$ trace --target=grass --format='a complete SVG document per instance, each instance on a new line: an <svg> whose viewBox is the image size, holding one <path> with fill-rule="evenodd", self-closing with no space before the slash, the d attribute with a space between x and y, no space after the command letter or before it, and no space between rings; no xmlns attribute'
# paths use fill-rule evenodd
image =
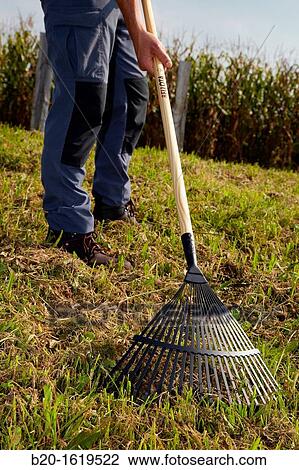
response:
<svg viewBox="0 0 299 470"><path fill-rule="evenodd" d="M252 340L261 350L265 360L281 386L277 399L258 409L220 403L198 405L189 393L175 401L153 399L139 407L125 390L117 399L98 387L103 368L110 368L128 345L132 336L178 288L184 276L184 264L166 154L155 149L139 149L133 159L131 168L134 197L142 227L114 224L98 230L98 238L108 251L121 253L135 264L135 270L129 274L121 269L90 269L79 260L57 250L42 247L47 230L41 208L42 192L39 173L42 139L41 134L0 126L1 205L0 214L0 448L5 449L189 449L299 449L298 391L299 339L298 299L299 175L288 171L264 170L256 166L205 161L193 155L183 155L183 163L200 264L213 287L226 304L239 306L239 320ZM92 175L92 159L89 160L86 186L90 187Z"/></svg>

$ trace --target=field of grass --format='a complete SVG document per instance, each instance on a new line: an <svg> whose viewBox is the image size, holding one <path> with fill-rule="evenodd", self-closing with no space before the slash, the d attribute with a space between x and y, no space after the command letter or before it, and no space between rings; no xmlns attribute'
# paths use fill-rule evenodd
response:
<svg viewBox="0 0 299 470"><path fill-rule="evenodd" d="M110 368L129 344L132 337L177 290L184 276L184 263L168 166L165 152L139 148L132 162L133 195L142 225L138 227L115 223L98 230L98 238L108 251L121 253L135 265L133 272L126 273L119 264L117 269L90 269L74 257L43 245L47 229L41 208L42 194L39 173L42 138L40 134L0 126L0 133L0 407L0 448L5 449L231 449L299 449L299 423L298 416L299 394L299 328L298 307L299 175L291 172L261 169L257 166L221 163L202 160L193 155L183 155L183 165L198 248L199 263L212 286L227 305L239 305L239 320L254 344L261 350L265 360L282 388L275 399L259 409L221 403L198 405L189 394L174 401L154 399L138 407L125 392L116 398L98 387L104 369ZM89 160L86 185L90 187L92 175L92 159Z"/></svg>

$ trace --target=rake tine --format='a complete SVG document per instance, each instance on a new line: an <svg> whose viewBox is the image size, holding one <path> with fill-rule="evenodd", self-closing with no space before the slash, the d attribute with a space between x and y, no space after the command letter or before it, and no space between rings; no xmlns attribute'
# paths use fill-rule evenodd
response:
<svg viewBox="0 0 299 470"><path fill-rule="evenodd" d="M176 305L177 301L181 294L184 286L181 286L181 287L175 295L170 302L168 302L148 324L145 328L141 331L140 336L149 336L153 333L155 325L159 319L160 321L161 319L161 323L165 323L163 322L166 321L167 317L165 314L174 306Z"/></svg>
<svg viewBox="0 0 299 470"><path fill-rule="evenodd" d="M218 355L218 360L221 371L222 378L225 386L229 401L230 403L232 400L229 387L228 384L224 371L222 362L222 358L219 356ZM220 344L215 326L215 323L213 317L211 320L211 324L208 325L209 328L212 336L214 340L214 344L213 348L214 350L218 350L218 347L216 343L215 338L213 335L212 325L213 327L214 325L214 333L218 341L219 346ZM224 360L226 359L225 357Z"/></svg>
<svg viewBox="0 0 299 470"><path fill-rule="evenodd" d="M188 345L189 336L189 332L190 318L192 321L192 302L191 304L187 310L187 317L184 332L185 330L185 335L184 346L187 347ZM179 393L182 393L183 388L184 378L186 363L187 355L187 351L184 351L183 354L181 370L180 374L179 385Z"/></svg>
<svg viewBox="0 0 299 470"><path fill-rule="evenodd" d="M150 391L152 387L152 386L155 382L157 375L158 375L161 362L164 355L165 350L163 349L161 349L158 360L156 361L154 369L152 374L149 378L148 383L146 390L144 394L146 397L150 395ZM156 387L156 392L159 393L158 387Z"/></svg>
<svg viewBox="0 0 299 470"><path fill-rule="evenodd" d="M169 349L167 356L163 369L161 376L160 381L157 387L157 391L159 392L162 390L162 386L166 377L167 372L170 359L174 351L170 350ZM181 302L179 312L180 312L179 317L174 330L173 335L171 342L173 345L177 339L177 335L179 331L179 327L182 322L183 322L184 312L183 304Z"/></svg>
<svg viewBox="0 0 299 470"><path fill-rule="evenodd" d="M212 314L210 317L210 322L205 324L205 328L207 332L207 334L209 349L213 349L215 351L219 351L216 339L217 337L215 332L212 327L214 324L214 320ZM215 357L213 355L211 359L215 373L215 378L217 390L220 398L222 398L222 394L221 389L220 382L217 369ZM230 393L227 382L224 372L221 357L218 357L218 361L220 366L222 377L228 394L229 400L230 401L231 400L230 395ZM213 342L210 342L210 338L211 340Z"/></svg>
<svg viewBox="0 0 299 470"><path fill-rule="evenodd" d="M220 325L223 326L222 323L221 317L220 315L216 317L216 323L218 324L219 328L219 334L220 334L226 350L234 350L234 348L230 340L230 335L228 335L224 336L223 331L220 327ZM230 361L235 374L240 384L242 383L238 370L232 357L229 357ZM248 405L250 404L250 400L248 396L244 387L242 387L242 392L244 396L245 400ZM239 359L240 358L236 358L237 365L238 364L241 368L241 365ZM235 384L234 380L233 379L233 384ZM251 388L250 386L251 392L253 392ZM237 391L237 386L236 389Z"/></svg>
<svg viewBox="0 0 299 470"><path fill-rule="evenodd" d="M200 302L204 315L202 319L201 320L201 329L202 347L205 351L207 348L205 337L205 328L204 321L205 317L209 315L208 311L207 310L207 306L204 300L201 289L199 293ZM204 355L205 366L206 376L207 381L208 393L211 394L212 392L212 384L210 374L209 364L207 355Z"/></svg>
<svg viewBox="0 0 299 470"><path fill-rule="evenodd" d="M196 326L197 334L197 346L198 350L203 349L204 349L204 340L202 334L202 319L204 314L205 306L201 301L201 297L199 294L199 290L197 289L196 291L197 305L199 305L199 312L201 312L199 316L198 322ZM207 366L206 362L207 358L204 356L200 355L199 358L198 364L199 382L199 390L201 395L204 395L203 380L203 369L205 369L206 371ZM209 377L208 373L206 373L207 379L207 383Z"/></svg>
<svg viewBox="0 0 299 470"><path fill-rule="evenodd" d="M251 370L260 386L263 390L266 397L267 398L269 398L269 395L265 389L263 384L260 379L259 374L256 372L259 371L260 373L261 369L263 373L262 376L266 375L265 374L269 377L269 373L272 381L274 380L271 376L271 374L265 364L264 363L259 353L259 356L255 356L257 355L251 357L252 360L251 364L252 366ZM264 383L270 392L274 392L273 391L266 380L264 380ZM248 364L250 365L249 357L246 358ZM274 389L277 387L277 383L275 387L274 385ZM257 365L259 361L259 368ZM251 342L249 342L251 346L252 346Z"/></svg>
<svg viewBox="0 0 299 470"><path fill-rule="evenodd" d="M172 344L174 344L176 339L179 327L181 323L183 313L183 309L180 307L179 312L179 317L174 330L172 339L170 339L171 333L171 329L169 326L169 329L164 342L169 343L169 339ZM157 387L157 391L159 392L165 379L167 369L171 354L172 354L172 350L169 349L163 370L160 379L160 381ZM154 381L158 373L160 365L162 359L164 354L164 350L162 349L159 357L157 361L156 362L155 366L150 382ZM180 306L183 305L180 302Z"/></svg>
<svg viewBox="0 0 299 470"><path fill-rule="evenodd" d="M245 358L241 356L241 361L246 370L246 371L252 382L258 394L261 398L263 402L265 402L264 397L259 388L260 387L257 386L256 379L262 389L268 398L268 395L265 390L257 375L256 376L255 371L246 366L250 365L247 355ZM231 330L232 334L238 336L236 337L240 337L239 332L239 328L234 330L231 328L231 324L229 321L226 326L227 326L227 328ZM248 343L251 347L253 346L249 340L248 339ZM253 377L254 374L256 381Z"/></svg>
<svg viewBox="0 0 299 470"><path fill-rule="evenodd" d="M198 370L199 390L200 396L203 396L203 381L202 362L202 357L200 354L198 357ZM197 351L201 349L200 337L201 339L200 330L200 325L198 321L196 323L196 343ZM196 302L200 307L199 308L199 313L201 310L200 301L198 297L198 293L196 289L193 290L195 290L195 294Z"/></svg>
<svg viewBox="0 0 299 470"><path fill-rule="evenodd" d="M224 322L223 318L219 315L219 320L221 323L223 328L226 333L227 338L228 338L232 339L233 343L232 350L239 350L239 349L238 345L233 341L235 341L234 332L230 330L229 323L231 322ZM237 362L239 363L241 372L242 372L246 384L250 391L252 396L254 394L254 390L252 388L250 383L246 377L244 373L244 369L242 367L242 363L244 366L243 360L243 356L242 358L241 356L237 358ZM250 400L248 396L248 404L250 404ZM249 372L249 378L250 376L252 382L251 374ZM248 372L247 368L246 371Z"/></svg>
<svg viewBox="0 0 299 470"><path fill-rule="evenodd" d="M159 370L159 367L164 354L164 350L162 347L157 360L156 360L154 369L152 374L149 380L148 381L148 386L145 395L149 395L151 387ZM172 316L170 320L170 322L168 318L168 322L163 329L163 330L157 339L161 340L166 330L167 332L165 337L164 339L165 343L168 343L169 338L171 334L171 328ZM138 391L139 389L142 381L146 373L147 368L145 367L144 366L144 371L140 378L138 383L137 386ZM168 331L167 331L167 327L168 327ZM153 353L152 358L154 355ZM171 309L168 310L171 311Z"/></svg>
<svg viewBox="0 0 299 470"><path fill-rule="evenodd" d="M214 356L211 356L211 359L213 374L215 381L218 394L221 399L222 397L222 395L219 380L217 370L215 363L215 359ZM206 334L206 339L209 351L213 349L210 342L209 331L207 327L207 324L205 324L204 327Z"/></svg>
<svg viewBox="0 0 299 470"><path fill-rule="evenodd" d="M164 332L167 327L167 317L166 313L170 312L172 303L170 303L168 309L164 311L164 316L163 321L160 322L159 327L155 332L155 338L159 340L160 339L162 338ZM136 377L139 372L140 368L144 365L143 362L147 354L151 347L151 343L148 343L144 354L140 359L136 366L135 365L134 373ZM141 384L141 381L146 374L147 372L147 368L145 365L143 372L139 381L138 382L137 391L140 388L139 383ZM147 363L149 365L155 353L155 348L153 348ZM139 338L143 337L141 336L141 334Z"/></svg>
<svg viewBox="0 0 299 470"><path fill-rule="evenodd" d="M172 300L166 305L161 310L156 317L154 317L147 327L144 329L140 336L145 336L145 334L154 336L158 335L159 331L163 326L167 320L167 317L166 313L171 309L173 305L175 305L176 300L180 293L181 289ZM129 362L123 371L123 375L126 375L143 347L143 343L140 343L137 349ZM135 342L131 349L134 349L136 342ZM116 365L119 367L119 364Z"/></svg>
<svg viewBox="0 0 299 470"><path fill-rule="evenodd" d="M249 361L247 357L246 358L242 358L242 361L247 373L251 379L253 384L254 389L256 393L261 399L265 405L266 401L265 397L269 399L269 396L265 389L263 385L260 381L254 370L251 366L250 359Z"/></svg>
<svg viewBox="0 0 299 470"><path fill-rule="evenodd" d="M124 370L122 371L122 375L125 376L132 365L133 364L135 359L138 355L143 346L144 345L140 344L128 363ZM135 348L137 343L133 343L133 344L125 354L124 354L115 367L112 372L113 374L115 369L119 369L125 361L130 355L130 354ZM149 325L147 326L146 330L148 330L150 326L151 327L152 327L150 331L152 331L157 321L157 319L161 319L160 318L159 314L157 317L153 318Z"/></svg>
<svg viewBox="0 0 299 470"><path fill-rule="evenodd" d="M157 350L157 345L156 347L152 347L151 350L150 354L146 363L144 366L143 371L140 376L134 388L134 392L137 396L139 393L140 389L142 385L142 382L144 378L148 373L149 371L149 367L155 354ZM138 373L140 369L139 369L136 375L136 377ZM148 352L148 347L147 350Z"/></svg>
<svg viewBox="0 0 299 470"><path fill-rule="evenodd" d="M112 370L110 374L110 377L115 376L115 380L114 381L117 386L123 379L126 374L122 368L122 367L125 362L130 356L130 355L135 348L135 344L133 343L129 349L127 351L121 358L117 363Z"/></svg>
<svg viewBox="0 0 299 470"><path fill-rule="evenodd" d="M192 289L192 303L190 309L191 307L191 323L192 327L191 340L191 344L192 350L195 346L195 340L194 342L195 334L195 328L194 319L196 310L194 306L195 304L196 306L196 300L195 289ZM193 386L193 383L194 379L193 374L194 376L194 355L195 354L191 353L190 357L190 361L189 382L189 386L192 390Z"/></svg>
<svg viewBox="0 0 299 470"><path fill-rule="evenodd" d="M240 356L239 359L241 363L241 370L244 377L247 385L251 393L251 395L254 395L254 390L250 384L250 382L248 381L244 372L244 367L249 377L251 381L251 382L254 386L256 389L256 386L253 378L251 373L246 364L243 356ZM220 316L220 321L222 322L224 330L230 335L233 339L235 350L239 350L238 344L235 343L236 339L236 331L231 329L231 321L224 323L223 319ZM260 396L260 391L258 390L257 390L259 394Z"/></svg>
<svg viewBox="0 0 299 470"><path fill-rule="evenodd" d="M250 366L251 363L251 369L253 373L256 378L256 380L260 385L260 386L264 392L264 396L266 396L266 398L269 398L269 393L267 392L272 392L272 390L269 386L267 381L265 380L261 381L261 375L260 373L262 369L263 372L264 374L265 370L264 367L261 369L262 368L258 368L253 356L249 358L246 358ZM268 391L265 389L268 388Z"/></svg>
<svg viewBox="0 0 299 470"><path fill-rule="evenodd" d="M230 368L228 359L224 356L224 360L232 386L234 390L239 404L241 403L241 400L238 392L237 387ZM217 337L218 341L221 346L221 350L222 348L222 342L224 347L223 349L228 351L228 345L224 338L223 339L222 332L219 330L218 332L218 326L216 318L214 318L213 321L215 328L215 333ZM223 370L222 368L223 379L224 379L228 394L229 400L232 401L232 399L229 387ZM237 378L239 378L237 370L233 361L232 360L232 365Z"/></svg>
<svg viewBox="0 0 299 470"><path fill-rule="evenodd" d="M205 369L207 382L208 392L210 395L212 391L211 379L210 376L209 368L208 359L207 355L204 355ZM205 340L204 329L203 321L201 321L201 326L200 324L201 331L202 345L203 349L207 349L206 346Z"/></svg>
<svg viewBox="0 0 299 470"><path fill-rule="evenodd" d="M252 367L259 379L263 381L264 385L268 391L267 393L273 391L269 383L269 376L268 378L269 371L264 363L264 362L261 356L259 355L260 356L255 356L251 357L252 363Z"/></svg>
<svg viewBox="0 0 299 470"><path fill-rule="evenodd" d="M172 390L175 377L175 372L176 372L179 355L179 351L177 350L176 349L175 357L170 377L170 381L168 386L168 390L170 391ZM188 313L188 304L185 300L184 307L184 317L182 322L180 326L179 337L178 343L180 346L181 342L184 328L186 322L186 318Z"/></svg>
<svg viewBox="0 0 299 470"><path fill-rule="evenodd" d="M198 357L198 374L199 386L199 390L201 397L203 394L203 384L202 361L202 357L200 354ZM200 333L199 324L197 324L196 327L197 348L198 349L200 349Z"/></svg>
<svg viewBox="0 0 299 470"><path fill-rule="evenodd" d="M260 369L264 371L266 376L267 376L269 382L271 382L272 386L271 391L275 390L278 386L278 385L275 379L268 368L265 364L261 356L255 356L254 358L257 363L261 363L259 365Z"/></svg>

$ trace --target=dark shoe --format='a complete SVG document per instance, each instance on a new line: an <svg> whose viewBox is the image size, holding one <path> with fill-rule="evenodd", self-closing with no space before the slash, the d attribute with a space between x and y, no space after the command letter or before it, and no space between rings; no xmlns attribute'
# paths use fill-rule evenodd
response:
<svg viewBox="0 0 299 470"><path fill-rule="evenodd" d="M61 231L61 232L49 229L47 236L46 242L63 249L69 253L73 254L74 253L89 266L108 265L117 265L119 259L107 255L103 252L100 246L95 240L95 234L92 232L85 234L70 233ZM125 269L132 269L132 265L126 260L124 264Z"/></svg>
<svg viewBox="0 0 299 470"><path fill-rule="evenodd" d="M138 223L135 217L135 205L131 199L126 205L122 206L109 206L104 204L96 199L95 201L95 205L93 214L95 219L100 222L116 221L118 220L127 222L138 225Z"/></svg>

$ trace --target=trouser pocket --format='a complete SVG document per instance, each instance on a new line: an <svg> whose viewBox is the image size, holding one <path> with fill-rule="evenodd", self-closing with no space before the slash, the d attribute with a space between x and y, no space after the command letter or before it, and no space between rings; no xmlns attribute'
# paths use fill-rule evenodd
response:
<svg viewBox="0 0 299 470"><path fill-rule="evenodd" d="M107 73L109 65L109 56L107 52L107 48L110 49L110 41L105 38L103 32L103 25L100 24L96 27L89 27L77 26L73 27L74 50L72 51L75 64L76 62L75 77L76 80L87 80L103 82L107 82Z"/></svg>
<svg viewBox="0 0 299 470"><path fill-rule="evenodd" d="M57 78L68 80L69 79L87 81L107 82L107 78L109 65L109 48L110 38L105 38L102 32L104 26L100 24L96 27L68 26L57 25L52 27L51 31L47 33L49 58Z"/></svg>
<svg viewBox="0 0 299 470"><path fill-rule="evenodd" d="M109 11L103 10L75 12L57 13L49 12L46 16L46 25L47 37L49 45L49 56L50 60L53 64L53 68L57 68L57 74L63 78L72 78L76 80L83 80L98 81L107 83L110 57L114 45L116 25L119 14L118 10L112 7Z"/></svg>
<svg viewBox="0 0 299 470"><path fill-rule="evenodd" d="M76 66L76 61L73 53L72 52L72 43L74 39L72 33L72 26L57 25L50 28L47 32L48 53L49 59L57 80L72 80L74 77L74 70Z"/></svg>

